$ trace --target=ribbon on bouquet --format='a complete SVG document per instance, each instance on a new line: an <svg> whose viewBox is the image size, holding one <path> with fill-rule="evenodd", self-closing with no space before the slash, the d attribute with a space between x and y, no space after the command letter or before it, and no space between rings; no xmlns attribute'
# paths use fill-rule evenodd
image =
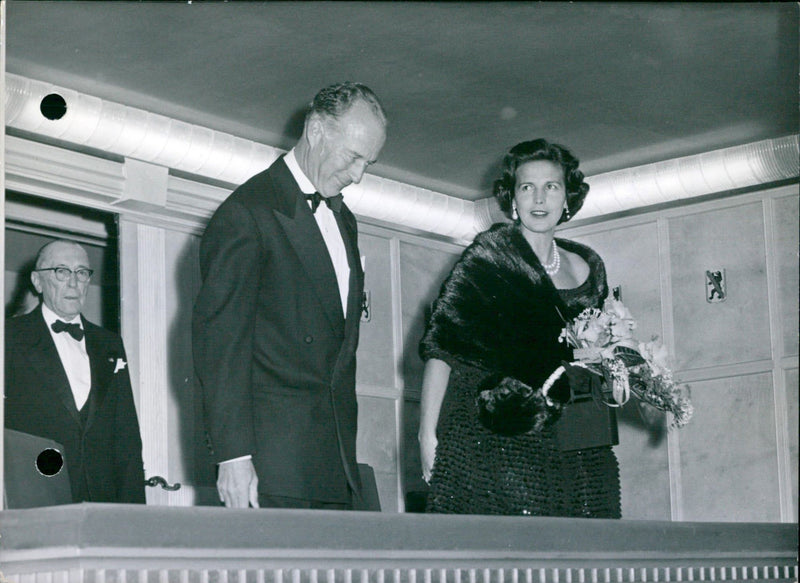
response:
<svg viewBox="0 0 800 583"><path fill-rule="evenodd" d="M604 399L607 405L614 407L622 406L630 399L631 391L631 382L629 369L646 362L631 341L623 341L602 349L595 347L573 349L573 355L576 360L576 365L589 367L603 376L607 386L611 388L612 403Z"/></svg>
<svg viewBox="0 0 800 583"><path fill-rule="evenodd" d="M577 348L573 349L573 357L577 362L586 363L598 363L602 362L601 348L591 347L587 348Z"/></svg>

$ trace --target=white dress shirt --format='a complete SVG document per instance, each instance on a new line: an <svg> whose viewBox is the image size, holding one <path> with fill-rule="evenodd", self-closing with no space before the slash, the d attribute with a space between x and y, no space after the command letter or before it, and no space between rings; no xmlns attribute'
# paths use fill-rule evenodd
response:
<svg viewBox="0 0 800 583"><path fill-rule="evenodd" d="M314 215L316 221L324 240L335 271L339 289L343 313L346 316L350 271L345 245L337 224L334 213L326 204L320 204ZM295 150L291 149L284 159L289 169L296 181L301 191L305 194L312 194L317 190L300 168L295 155Z"/></svg>
<svg viewBox="0 0 800 583"><path fill-rule="evenodd" d="M64 320L67 324L76 323L83 329L82 322L79 315L71 320L67 321L59 317L42 302L42 313L59 355L62 364L65 371L78 409L82 409L88 399L91 387L91 366L85 343L85 335L79 342L66 332L55 333L51 325L58 320Z"/></svg>

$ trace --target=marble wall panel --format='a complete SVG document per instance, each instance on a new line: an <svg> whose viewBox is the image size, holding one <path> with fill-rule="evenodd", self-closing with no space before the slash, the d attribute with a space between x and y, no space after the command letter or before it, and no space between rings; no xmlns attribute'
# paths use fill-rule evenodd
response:
<svg viewBox="0 0 800 583"><path fill-rule="evenodd" d="M631 401L618 411L619 445L614 448L619 462L621 487L622 515L623 519L650 520L671 520L670 481L667 432L665 415L658 413L646 418L640 413L638 405Z"/></svg>
<svg viewBox="0 0 800 583"><path fill-rule="evenodd" d="M375 471L375 477L377 490L380 503L380 508L381 512L392 513L398 513L400 510L398 495L397 472L383 472Z"/></svg>
<svg viewBox="0 0 800 583"><path fill-rule="evenodd" d="M797 195L775 200L773 209L774 215L776 256L775 260L778 282L778 308L782 330L783 351L784 355L798 355L798 312L799 311L798 290L800 286L798 274L798 248L800 248L800 237L798 233L798 223L799 207Z"/></svg>
<svg viewBox="0 0 800 583"><path fill-rule="evenodd" d="M403 338L402 367L405 388L406 392L418 395L421 387L423 364L418 355L418 346L424 332L426 314L431 304L436 298L442 283L460 254L460 250L446 251L436 247L425 247L401 241L400 248L400 266Z"/></svg>
<svg viewBox="0 0 800 583"><path fill-rule="evenodd" d="M765 255L764 226L762 204L757 202L728 208L676 217L669 220L670 257L672 280L673 317L675 332L676 365L678 370L727 365L771 358ZM706 270L722 270L726 271L728 300L720 303L707 303L706 298Z"/></svg>
<svg viewBox="0 0 800 583"><path fill-rule="evenodd" d="M799 521L798 510L798 460L800 453L798 446L798 432L800 424L798 409L798 395L799 391L798 382L798 369L795 368L784 371L784 375L786 391L786 401L788 424L788 438L791 485L791 497L793 504L792 515L795 522Z"/></svg>
<svg viewBox="0 0 800 583"><path fill-rule="evenodd" d="M618 285L621 289L621 299L637 320L636 337L642 340L649 340L653 335L661 336L662 330L658 235L657 224L653 222L603 231L574 238L578 241L590 246L603 258L606 268L609 292ZM570 239L569 232L564 232L565 237Z"/></svg>
<svg viewBox="0 0 800 583"><path fill-rule="evenodd" d="M396 399L359 395L358 400L359 407L357 445L357 458L359 462L369 464L375 473L382 510L396 512L398 508L397 497L398 450L397 443L397 403Z"/></svg>
<svg viewBox="0 0 800 583"><path fill-rule="evenodd" d="M686 520L699 521L736 521L771 522L780 520L775 422L772 375L768 373L692 382L692 397L695 408L695 414L690 424L678 431L683 499L683 515Z"/></svg>
<svg viewBox="0 0 800 583"><path fill-rule="evenodd" d="M370 291L371 307L371 321L361 323L359 345L357 355L357 383L373 386L395 388L395 367L394 360L391 264L388 239L361 233L359 237L359 246L365 269L365 290Z"/></svg>

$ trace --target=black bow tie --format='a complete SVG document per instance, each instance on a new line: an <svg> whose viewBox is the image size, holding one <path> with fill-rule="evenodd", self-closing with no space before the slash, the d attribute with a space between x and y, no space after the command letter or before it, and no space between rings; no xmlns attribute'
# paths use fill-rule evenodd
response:
<svg viewBox="0 0 800 583"><path fill-rule="evenodd" d="M340 194L330 197L324 197L318 191L310 194L306 195L306 199L311 202L311 207L312 213L315 213L321 202L324 201L331 210L338 213L341 209L343 196Z"/></svg>
<svg viewBox="0 0 800 583"><path fill-rule="evenodd" d="M57 333L60 333L65 331L77 341L81 341L84 335L84 332L80 325L76 323L67 323L61 320L56 320L51 326L52 330Z"/></svg>

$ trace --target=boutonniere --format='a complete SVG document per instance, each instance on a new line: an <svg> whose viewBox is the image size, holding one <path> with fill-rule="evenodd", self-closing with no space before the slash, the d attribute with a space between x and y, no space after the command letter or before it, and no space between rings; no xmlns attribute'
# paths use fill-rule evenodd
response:
<svg viewBox="0 0 800 583"><path fill-rule="evenodd" d="M121 358L116 358L110 357L108 362L115 362L115 366L113 374L117 374L120 371L124 370L127 366L127 362Z"/></svg>

